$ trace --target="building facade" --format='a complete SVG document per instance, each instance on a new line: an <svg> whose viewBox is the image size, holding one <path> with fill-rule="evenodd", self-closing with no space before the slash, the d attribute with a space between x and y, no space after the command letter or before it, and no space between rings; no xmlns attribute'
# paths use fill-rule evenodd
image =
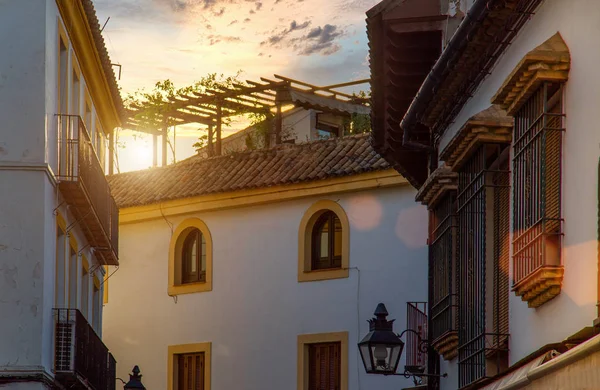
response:
<svg viewBox="0 0 600 390"><path fill-rule="evenodd" d="M3 318L0 325L0 384L15 388L84 388L88 382L97 389L114 389L115 360L101 341L103 282L107 266L118 264L118 214L104 174L108 169L112 129L120 125L121 100L91 1L58 1L50 0L12 1L0 2L0 46L4 54L0 60L0 115L2 119L0 147L0 179L2 183L0 209L0 297L0 312Z"/></svg>
<svg viewBox="0 0 600 390"><path fill-rule="evenodd" d="M597 98L594 32L588 26L597 25L600 4L583 1L538 0L534 1L473 1L462 11L461 22L440 45L440 55L432 66L421 66L422 82L409 93L396 86L387 90L377 77L400 70L403 65L387 62L379 70L372 67L374 103L381 97L374 117L389 115L391 106L397 122L392 126L374 126L376 149L419 188L417 200L429 208L429 221L429 372L449 374L430 386L445 389L568 389L595 388L600 378L592 363L597 360L598 326L598 169L600 136L593 123ZM385 2L397 25L408 15L394 2ZM407 39L392 28L373 29L385 39ZM403 107L385 98L385 93L402 94L410 103ZM448 1L427 2L442 15ZM414 51L414 62L426 57L423 52ZM428 32L441 34L439 27L430 24Z"/></svg>
<svg viewBox="0 0 600 390"><path fill-rule="evenodd" d="M426 208L413 202L416 191L371 149L368 136L360 135L241 153L208 159L194 158L163 168L110 176L110 183L120 208L120 269L109 280L109 293L104 315L104 335L108 346L119 356L120 368L139 363L146 388L199 389L327 388L357 390L363 388L397 389L412 382L402 377L387 378L365 375L356 344L368 331L368 321L379 302L384 301L399 330L406 322L404 301L422 301L426 295L426 264L419 260L426 255L425 234Z"/></svg>

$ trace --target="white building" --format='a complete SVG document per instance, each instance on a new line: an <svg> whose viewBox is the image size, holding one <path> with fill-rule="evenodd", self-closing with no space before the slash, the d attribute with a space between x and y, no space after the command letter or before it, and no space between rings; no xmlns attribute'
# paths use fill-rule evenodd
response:
<svg viewBox="0 0 600 390"><path fill-rule="evenodd" d="M117 252L118 216L104 173L112 131L120 122L119 111L122 105L114 76L91 1L44 0L0 1L0 100L0 199L0 335L0 384L15 388L39 389L46 388L84 388L87 382L97 389L114 389L114 360L101 341L103 281L106 265L118 265Z"/></svg>
<svg viewBox="0 0 600 390"><path fill-rule="evenodd" d="M333 97L328 97L294 90L290 94L288 110L282 112L282 133L281 137L283 143L301 143L348 135L351 130L351 120L354 115L368 116L370 112L368 106L341 101ZM265 120L233 134L222 140L222 153L227 154L266 147L266 135L271 129L271 145L275 143L274 130L275 123ZM208 157L208 146L198 151L198 154L204 157Z"/></svg>
<svg viewBox="0 0 600 390"><path fill-rule="evenodd" d="M365 375L356 344L368 331L368 322L379 302L385 302L399 332L406 322L405 301L422 301L426 295L425 207L414 203L415 190L372 150L366 134L241 153L205 159L193 158L174 165L112 176L109 180L120 210L120 269L108 280L109 292L104 314L104 338L119 359L119 376L124 377L128 367L139 363L146 388L222 390L229 389L309 389L309 381L325 381L328 389L355 390L372 388L397 389L412 382L402 377L385 378ZM324 368L316 373L317 358ZM336 226L333 235L328 226Z"/></svg>
<svg viewBox="0 0 600 390"><path fill-rule="evenodd" d="M511 1L479 0L465 2L430 0L403 4L385 1L369 14L373 64L380 64L388 56L397 58L403 47L413 49L411 78L392 78L407 69L408 61L387 62L383 73L374 65L373 99L388 102L374 108L375 148L420 189L417 199L430 209L429 342L442 357L438 372L449 374L438 381L441 389L579 389L599 387L598 326L599 279L598 266L598 172L600 133L596 127L596 104L600 102L597 41L600 12L599 2L548 0ZM446 29L445 18L457 15L463 20L459 27ZM430 353L429 372L435 374L437 357ZM426 48L442 53L433 63ZM415 33L423 34L420 47L414 49ZM445 38L427 40L426 34Z"/></svg>

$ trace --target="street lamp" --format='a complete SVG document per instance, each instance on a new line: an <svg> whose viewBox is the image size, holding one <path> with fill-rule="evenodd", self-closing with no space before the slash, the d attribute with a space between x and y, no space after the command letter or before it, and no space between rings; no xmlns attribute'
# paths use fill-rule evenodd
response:
<svg viewBox="0 0 600 390"><path fill-rule="evenodd" d="M145 386L142 384L141 379L142 375L140 374L140 370L138 366L137 365L133 367L132 374L129 374L130 378L130 379L124 386L124 390L146 390Z"/></svg>
<svg viewBox="0 0 600 390"><path fill-rule="evenodd" d="M419 341L419 349L425 352L429 352L429 346L427 340L423 340L420 334L411 329L407 329L398 336L393 330L393 324L394 320L387 320L388 313L384 304L379 303L374 313L375 318L368 320L369 324L369 332L361 341L358 345L361 356L366 372L371 374L394 375L402 375L406 377L446 377L447 374L439 375L416 372L411 372L407 370L403 373L396 373L402 352L404 347L404 342L400 339L407 331L415 334Z"/></svg>
<svg viewBox="0 0 600 390"><path fill-rule="evenodd" d="M388 375L392 375L396 372L404 346L404 342L393 331L393 324L394 320L387 321L388 313L384 304L379 303L374 313L375 318L369 320L369 332L361 341L358 345L362 360L367 373Z"/></svg>

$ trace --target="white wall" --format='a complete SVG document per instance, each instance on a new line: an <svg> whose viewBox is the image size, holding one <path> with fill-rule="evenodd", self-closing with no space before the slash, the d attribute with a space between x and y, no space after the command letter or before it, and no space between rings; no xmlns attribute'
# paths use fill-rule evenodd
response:
<svg viewBox="0 0 600 390"><path fill-rule="evenodd" d="M53 341L54 337L52 311L55 293L56 239L57 211L63 216L81 251L93 267L97 265L82 233L80 222L75 220L61 198L57 197L56 183L48 169L49 155L57 151L55 131L57 60L58 24L59 15L55 0L0 0L0 49L3 54L0 59L0 184L0 234L0 335L0 373L43 371L51 375L53 363ZM42 385L12 384L14 388L38 388ZM102 281L103 269L98 268L96 273ZM79 257L78 266L80 271L81 261Z"/></svg>
<svg viewBox="0 0 600 390"><path fill-rule="evenodd" d="M350 277L346 279L301 283L297 283L298 245L298 228L304 212L319 199L312 198L273 204L160 219L121 226L120 245L121 267L109 280L109 301L104 310L104 340L118 359L118 376L124 378L135 364L140 365L146 388L166 388L167 350L169 345L203 342L212 342L212 389L296 389L296 341L299 334L349 330L349 389L399 389L411 383L402 377L385 377L366 375L355 344L369 331L367 322L379 302L385 302L391 317L397 319L395 329L399 332L405 328L406 302L427 300L426 209L414 202L415 191L409 186L397 188L332 196L345 209L350 221ZM167 295L168 250L172 230L187 217L198 217L207 224L212 234L214 249L213 272L213 291L172 297Z"/></svg>
<svg viewBox="0 0 600 390"><path fill-rule="evenodd" d="M44 110L45 18L45 0L18 1L0 0L0 40L0 79L0 126L0 161L25 161L29 162L43 160L45 152Z"/></svg>
<svg viewBox="0 0 600 390"><path fill-rule="evenodd" d="M511 292L510 297L510 363L513 364L545 344L559 342L585 327L590 326L596 317L597 265L597 172L600 144L600 132L597 127L597 113L600 102L600 78L597 73L600 60L600 2L593 0L546 0L510 46L493 71L464 108L442 140L440 146L441 151L469 117L489 107L491 98L497 91L509 74L525 54L559 31L569 47L572 59L570 78L566 86L565 102L566 118L566 129L563 146L563 198L564 236L562 256L565 272L562 292L559 296L537 309L531 309Z"/></svg>

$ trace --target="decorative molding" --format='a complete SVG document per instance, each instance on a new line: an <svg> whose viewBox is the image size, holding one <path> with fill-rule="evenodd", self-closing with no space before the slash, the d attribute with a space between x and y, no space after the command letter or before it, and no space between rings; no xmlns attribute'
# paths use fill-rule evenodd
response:
<svg viewBox="0 0 600 390"><path fill-rule="evenodd" d="M561 290L564 273L564 268L561 266L543 266L515 285L512 289L516 295L521 297L522 301L527 302L530 308L536 308L551 300L559 294Z"/></svg>
<svg viewBox="0 0 600 390"><path fill-rule="evenodd" d="M497 105L492 105L487 109L471 117L458 132L440 154L440 159L445 161L446 165L455 171L468 159L472 152L476 150L478 145L485 143L509 143L512 141L513 125L513 118L506 115L505 111Z"/></svg>
<svg viewBox="0 0 600 390"><path fill-rule="evenodd" d="M537 90L541 83L545 81L562 83L567 81L571 63L570 53L568 48L560 33L557 33L542 44L531 51L523 58L507 78L491 101L493 104L497 104L507 111L507 115L513 115L533 93Z"/></svg>
<svg viewBox="0 0 600 390"><path fill-rule="evenodd" d="M440 167L430 174L424 185L420 188L416 196L415 200L431 208L446 192L458 189L458 174L446 166Z"/></svg>
<svg viewBox="0 0 600 390"><path fill-rule="evenodd" d="M454 359L458 354L458 331L451 331L446 333L437 339L432 343L432 347L447 361Z"/></svg>

